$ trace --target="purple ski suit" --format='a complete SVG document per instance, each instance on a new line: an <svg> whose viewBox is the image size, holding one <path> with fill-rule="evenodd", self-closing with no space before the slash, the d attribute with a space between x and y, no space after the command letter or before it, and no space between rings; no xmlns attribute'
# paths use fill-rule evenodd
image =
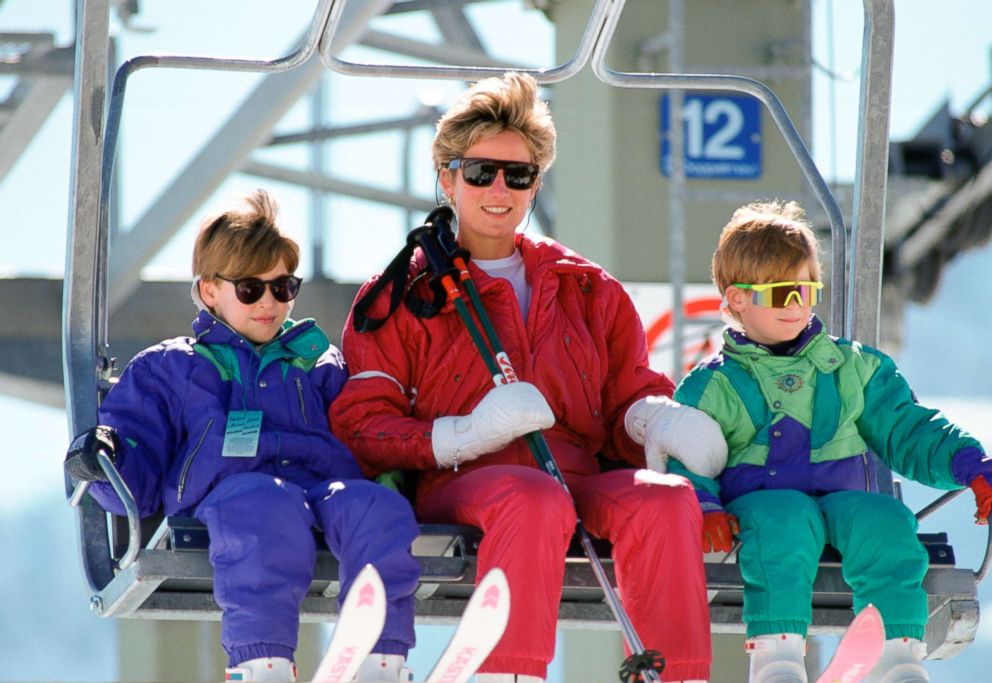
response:
<svg viewBox="0 0 992 683"><path fill-rule="evenodd" d="M388 595L387 621L374 652L405 655L414 644L413 599L420 568L409 549L419 530L408 502L394 491L366 480L347 448L330 433L326 410L348 377L344 359L312 320L288 321L279 337L258 348L204 310L193 323L194 336L166 340L136 355L99 408L99 423L115 428L120 442L116 463L144 517L163 509L166 515L192 514L209 528L209 556L214 569L214 596L223 611L222 642L232 666L256 657L293 657L297 642L300 606L312 579L316 551L312 528L318 527L339 563L342 598L365 563L372 563L382 576ZM240 420L250 437L259 435L254 453L231 447L224 456L225 433ZM123 515L123 506L107 482L95 482L90 491L106 510Z"/></svg>

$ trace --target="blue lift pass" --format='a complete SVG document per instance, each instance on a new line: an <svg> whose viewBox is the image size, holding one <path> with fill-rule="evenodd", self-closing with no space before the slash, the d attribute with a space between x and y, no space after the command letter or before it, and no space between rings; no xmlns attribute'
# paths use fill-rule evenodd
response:
<svg viewBox="0 0 992 683"><path fill-rule="evenodd" d="M233 411L228 414L222 451L222 457L241 457L250 458L256 455L263 415L263 411L253 410Z"/></svg>

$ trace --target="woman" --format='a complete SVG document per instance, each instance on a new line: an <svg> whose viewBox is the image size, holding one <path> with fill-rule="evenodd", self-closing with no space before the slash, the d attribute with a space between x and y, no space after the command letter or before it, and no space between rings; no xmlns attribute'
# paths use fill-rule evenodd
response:
<svg viewBox="0 0 992 683"><path fill-rule="evenodd" d="M331 408L332 427L366 467L377 471L418 470L416 509L421 522L473 525L485 532L478 553L478 575L497 565L506 571L512 594L510 621L501 642L480 669L479 683L541 682L554 653L556 618L562 587L565 553L576 524L576 509L592 535L610 540L624 605L646 648L661 650L667 659L665 681L701 681L709 676L710 636L702 558L700 509L690 484L676 476L661 485L635 486L633 467L601 473L597 453L619 464L644 467L646 442L693 466L690 451L713 452L696 444L726 448L715 424L704 414L669 401L674 387L668 378L649 369L643 328L621 284L597 266L552 240L517 233L555 156L555 126L531 76L509 74L481 81L464 93L440 120L432 152L446 200L456 212L458 245L471 253L469 271L520 381L493 388L492 378L451 303L428 319L400 306L375 332L357 333L350 319L343 336L343 350L353 375ZM541 428L573 496L537 466L521 435ZM389 296L378 297L368 316L385 317ZM425 270L421 254L411 262L410 279ZM423 282L410 285L422 299L431 297Z"/></svg>

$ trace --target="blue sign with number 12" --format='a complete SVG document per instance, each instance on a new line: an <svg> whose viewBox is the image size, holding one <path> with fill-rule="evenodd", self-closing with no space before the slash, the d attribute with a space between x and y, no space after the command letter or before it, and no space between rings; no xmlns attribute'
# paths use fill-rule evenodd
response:
<svg viewBox="0 0 992 683"><path fill-rule="evenodd" d="M683 96L684 146L684 174L690 178L731 179L755 179L761 177L762 167L761 107L759 101L751 96L731 94L707 95L689 92ZM660 97L661 146L660 165L662 174L669 177L671 170L670 145L670 102L668 94Z"/></svg>

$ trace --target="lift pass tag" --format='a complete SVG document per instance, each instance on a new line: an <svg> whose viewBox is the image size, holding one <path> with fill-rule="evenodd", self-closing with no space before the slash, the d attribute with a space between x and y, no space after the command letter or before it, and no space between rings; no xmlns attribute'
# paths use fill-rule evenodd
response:
<svg viewBox="0 0 992 683"><path fill-rule="evenodd" d="M233 411L228 414L222 451L222 457L245 457L250 458L256 455L262 421L263 411L255 410L246 410L244 411Z"/></svg>

